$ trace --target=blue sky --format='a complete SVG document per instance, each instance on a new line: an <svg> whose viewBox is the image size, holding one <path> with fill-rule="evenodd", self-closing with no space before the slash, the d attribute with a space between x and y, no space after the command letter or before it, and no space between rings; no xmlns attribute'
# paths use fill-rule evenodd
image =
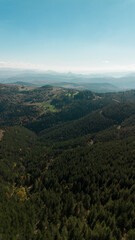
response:
<svg viewBox="0 0 135 240"><path fill-rule="evenodd" d="M135 70L135 0L0 0L0 67L14 67L48 69L63 71L98 71Z"/></svg>

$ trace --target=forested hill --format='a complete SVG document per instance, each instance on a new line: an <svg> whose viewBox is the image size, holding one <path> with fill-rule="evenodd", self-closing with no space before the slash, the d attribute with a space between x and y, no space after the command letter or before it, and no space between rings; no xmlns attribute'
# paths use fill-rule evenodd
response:
<svg viewBox="0 0 135 240"><path fill-rule="evenodd" d="M83 91L50 86L46 86L39 88L17 85L8 85L0 84L0 240L100 240L135 240L135 91L122 92L118 93L107 93L101 94L88 91Z"/></svg>

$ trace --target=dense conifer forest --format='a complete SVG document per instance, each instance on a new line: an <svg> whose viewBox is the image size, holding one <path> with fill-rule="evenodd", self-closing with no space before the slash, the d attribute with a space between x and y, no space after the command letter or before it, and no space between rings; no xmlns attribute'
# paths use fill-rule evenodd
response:
<svg viewBox="0 0 135 240"><path fill-rule="evenodd" d="M131 91L116 93L94 93L90 91L84 91L47 86L36 88L13 85L8 85L0 84L0 240L135 240L135 91Z"/></svg>

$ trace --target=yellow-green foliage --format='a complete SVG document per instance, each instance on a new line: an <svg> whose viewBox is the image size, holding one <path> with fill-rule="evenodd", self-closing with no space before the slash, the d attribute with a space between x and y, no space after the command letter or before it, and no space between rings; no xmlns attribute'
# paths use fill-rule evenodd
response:
<svg viewBox="0 0 135 240"><path fill-rule="evenodd" d="M25 187L21 186L19 187L21 188L16 188L15 192L16 198L17 199L21 201L24 201L28 199L26 192L26 191Z"/></svg>

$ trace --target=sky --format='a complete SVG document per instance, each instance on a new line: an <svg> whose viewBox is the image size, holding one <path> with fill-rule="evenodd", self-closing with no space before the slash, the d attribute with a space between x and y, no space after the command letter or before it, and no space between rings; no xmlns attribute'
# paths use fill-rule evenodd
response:
<svg viewBox="0 0 135 240"><path fill-rule="evenodd" d="M135 0L0 0L0 68L19 68L47 70L81 72L116 71L135 71Z"/></svg>

